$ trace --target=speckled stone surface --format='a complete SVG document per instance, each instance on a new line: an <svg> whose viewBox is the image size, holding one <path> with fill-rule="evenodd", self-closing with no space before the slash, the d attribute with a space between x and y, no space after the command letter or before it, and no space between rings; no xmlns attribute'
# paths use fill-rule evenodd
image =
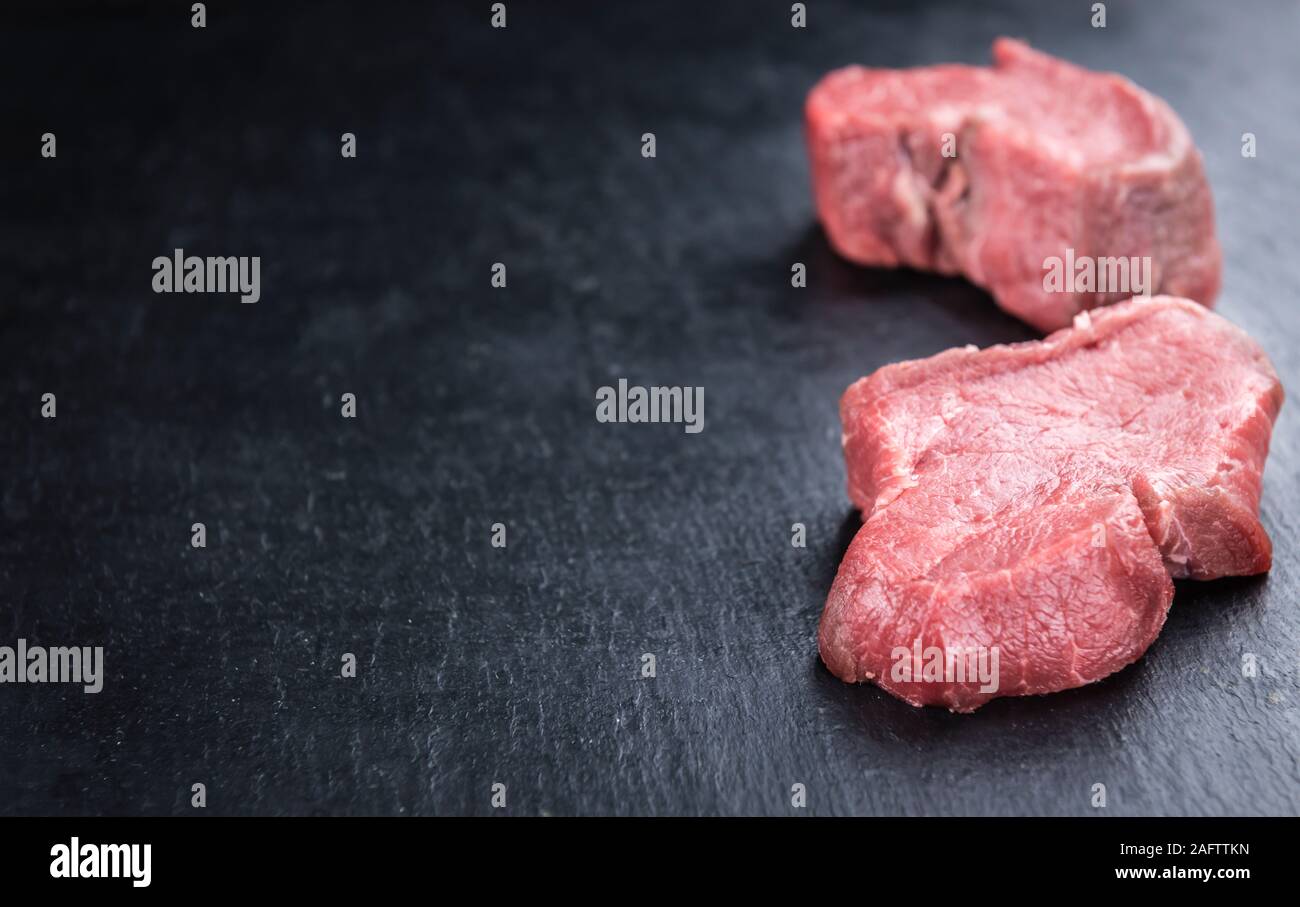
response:
<svg viewBox="0 0 1300 907"><path fill-rule="evenodd" d="M791 784L806 784L808 814L1091 814L1091 785L1105 783L1110 814L1294 814L1300 807L1300 541L1297 413L1284 407L1265 476L1263 517L1277 554L1269 577L1179 586L1167 626L1143 661L1097 686L1043 698L999 700L970 716L911 708L874 688L840 684L818 662L814 635L826 591L858 520L845 495L836 401L850 381L890 361L1035 336L962 280L858 269L836 258L814 222L802 133L802 98L824 71L852 62L894 66L987 59L991 38L1006 33L1093 68L1118 70L1171 102L1203 149L1227 264L1219 310L1261 341L1289 389L1300 388L1296 5L1262 2L1247 15L1213 2L1109 2L1107 28L1090 28L1087 3L814 3L805 30L791 29L789 4L509 4L507 29L489 28L487 5L212 5L206 30L191 29L185 9L129 3L0 14L1 115L0 584L0 643L104 645L107 679L98 696L67 686L0 685L0 813L189 813L192 783L207 784L209 813L489 814L492 784L507 784L507 814L791 813ZM705 431L595 421L594 390L617 381L705 387ZM263 297L152 294L150 261L178 246L195 255L260 255ZM57 133L58 158L39 157L42 132ZM357 394L358 418L340 418L340 394ZM58 419L39 418L44 392L57 393ZM207 524L208 548L190 548L192 522ZM358 158L338 154L343 131L357 134ZM338 677L343 652L356 653L358 677ZM794 261L808 265L808 287L789 286ZM791 523L807 524L807 549L791 547ZM1241 157L1241 133L1256 133L1258 157ZM506 289L488 283L496 261L508 265ZM507 524L507 548L490 546L494 522ZM640 156L644 132L656 133L656 158ZM655 654L657 677L641 678L642 654ZM1257 656L1259 677L1242 677L1243 654Z"/></svg>

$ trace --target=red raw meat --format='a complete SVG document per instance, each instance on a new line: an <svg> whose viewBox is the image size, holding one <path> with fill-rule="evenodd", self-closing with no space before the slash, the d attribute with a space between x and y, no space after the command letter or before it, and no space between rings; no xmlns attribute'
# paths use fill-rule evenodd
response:
<svg viewBox="0 0 1300 907"><path fill-rule="evenodd" d="M1068 255L1093 259L1151 258L1151 282L1145 293L1179 295L1211 306L1220 286L1221 252L1215 235L1212 199L1199 155L1182 123L1164 102L1117 75L1092 72L1036 51L1021 42L1001 38L993 45L994 68L948 65L902 70L845 68L826 75L807 98L806 123L817 210L833 247L842 255L864 265L910 267L964 276L989 291L1002 308L1046 332L1067 326L1077 312L1142 294L1141 286L1124 287L1122 292L1048 292L1043 288L1045 262ZM946 132L955 138L955 157L943 155Z"/></svg>
<svg viewBox="0 0 1300 907"><path fill-rule="evenodd" d="M866 520L846 553L825 606L818 637L823 661L845 681L872 680L909 703L970 711L996 696L1044 693L1085 685L1140 658L1160 630L1174 592L1170 576L1200 579L1265 572L1271 565L1271 544L1258 519L1262 469L1284 392L1262 349L1237 327L1188 299L1137 299L1078 316L1075 325L1039 341L1003 346L952 349L924 360L889 365L850 386L840 403L850 496ZM995 691L973 682L929 682L898 673L899 648L960 652L999 650L1000 681Z"/></svg>

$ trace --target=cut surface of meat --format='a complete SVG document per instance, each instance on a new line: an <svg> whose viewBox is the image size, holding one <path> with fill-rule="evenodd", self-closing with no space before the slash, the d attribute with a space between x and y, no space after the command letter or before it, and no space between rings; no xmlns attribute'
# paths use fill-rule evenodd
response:
<svg viewBox="0 0 1300 907"><path fill-rule="evenodd" d="M990 292L1001 307L1045 332L1068 326L1077 312L1145 293L1178 295L1212 306L1220 285L1221 255L1215 232L1212 199L1199 156L1184 125L1165 103L1119 76L1088 71L1006 38L995 41L993 68L947 65L901 70L850 67L830 73L811 92L806 103L806 126L817 211L834 249L854 262L877 266L904 266L964 276ZM1088 260L1095 277L1044 289L1048 261ZM1119 269L1151 259L1145 287Z"/></svg>
<svg viewBox="0 0 1300 907"><path fill-rule="evenodd" d="M850 386L840 403L849 493L865 520L844 557L823 612L818 643L830 671L846 681L871 680L914 705L933 704L967 712L998 696L1052 692L1096 681L1138 659L1158 634L1173 596L1172 576L1200 579L1265 572L1271 564L1271 544L1258 518L1263 465L1284 392L1265 354L1244 332L1191 300L1160 297L1130 301L1077 316L1075 325L1039 341L995 347L953 349L924 360L889 365ZM996 654L997 683L910 674L912 652Z"/></svg>

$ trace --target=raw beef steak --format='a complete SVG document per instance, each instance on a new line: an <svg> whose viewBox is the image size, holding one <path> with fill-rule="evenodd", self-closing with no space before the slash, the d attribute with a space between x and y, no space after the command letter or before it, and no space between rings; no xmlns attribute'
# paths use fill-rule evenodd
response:
<svg viewBox="0 0 1300 907"><path fill-rule="evenodd" d="M840 403L850 496L866 520L845 555L823 613L818 637L822 658L832 672L846 681L872 680L905 701L969 712L996 696L1044 693L1089 684L1135 661L1157 636L1173 596L1171 576L1201 579L1265 572L1271 565L1271 545L1258 519L1262 469L1284 392L1262 349L1239 329L1191 300L1162 297L1134 300L1078 316L1075 325L1039 341L980 349L951 349L928 359L889 365L850 386ZM956 673L958 659L997 651L997 688ZM933 652L954 670L922 676Z"/></svg>
<svg viewBox="0 0 1300 907"><path fill-rule="evenodd" d="M994 68L946 65L904 70L845 68L829 74L810 92L805 111L816 206L830 241L839 253L858 263L959 273L990 292L1002 308L1046 332L1067 326L1076 312L1139 295L1172 294L1212 305L1220 285L1221 255L1214 228L1212 200L1199 155L1182 123L1166 104L1120 76L1087 71L1005 38L993 44ZM1047 261L1087 258L1096 273L1091 284L1072 282L1060 293L1044 290ZM1139 286L1132 274L1116 289L1119 267L1150 258L1149 285ZM1111 274L1110 292L1099 292L1103 272Z"/></svg>

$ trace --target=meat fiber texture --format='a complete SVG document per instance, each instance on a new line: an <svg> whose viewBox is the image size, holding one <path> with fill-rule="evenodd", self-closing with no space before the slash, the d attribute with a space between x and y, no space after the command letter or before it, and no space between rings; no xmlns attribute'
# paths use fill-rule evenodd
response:
<svg viewBox="0 0 1300 907"><path fill-rule="evenodd" d="M1046 693L1089 684L1135 661L1157 637L1173 597L1172 576L1204 579L1266 572L1271 564L1271 544L1258 518L1262 471L1284 391L1265 354L1243 331L1189 299L1137 299L1078 316L1074 326L1032 343L948 350L931 358L889 365L851 385L840 402L849 493L866 520L847 551L827 600L818 633L821 656L832 673L849 682L871 680L909 703L969 712L997 696ZM997 647L999 676L996 690L967 676L899 671L903 651L988 652Z"/></svg>
<svg viewBox="0 0 1300 907"><path fill-rule="evenodd" d="M902 266L964 276L989 291L1002 308L1045 332L1068 326L1077 312L1140 295L1171 294L1212 305L1220 287L1221 254L1215 231L1212 199L1199 155L1181 121L1164 102L1117 75L1091 72L1004 38L993 43L993 68L948 65L902 70L850 67L830 73L809 93L805 120L817 211L833 247L846 258L865 265ZM1068 252L1113 266L1116 259L1150 258L1150 284L1079 292L1045 291L1045 263Z"/></svg>

